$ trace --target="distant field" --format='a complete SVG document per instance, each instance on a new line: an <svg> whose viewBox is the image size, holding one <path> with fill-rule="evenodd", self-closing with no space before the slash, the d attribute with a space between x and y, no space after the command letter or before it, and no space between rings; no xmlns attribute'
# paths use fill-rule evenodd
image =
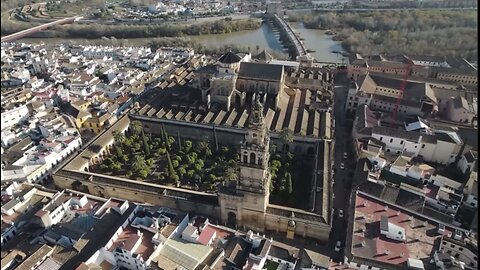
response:
<svg viewBox="0 0 480 270"><path fill-rule="evenodd" d="M79 15L84 13L88 10L97 10L105 7L104 1L100 0L78 0L73 3L61 3L57 4L52 2L47 3L46 9L46 13L52 17L66 17Z"/></svg>

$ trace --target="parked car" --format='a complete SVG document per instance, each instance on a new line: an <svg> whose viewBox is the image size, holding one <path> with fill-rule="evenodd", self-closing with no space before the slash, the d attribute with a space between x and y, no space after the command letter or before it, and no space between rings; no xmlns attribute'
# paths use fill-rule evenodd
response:
<svg viewBox="0 0 480 270"><path fill-rule="evenodd" d="M340 209L338 211L338 216L341 218L343 218L343 211L344 210Z"/></svg>

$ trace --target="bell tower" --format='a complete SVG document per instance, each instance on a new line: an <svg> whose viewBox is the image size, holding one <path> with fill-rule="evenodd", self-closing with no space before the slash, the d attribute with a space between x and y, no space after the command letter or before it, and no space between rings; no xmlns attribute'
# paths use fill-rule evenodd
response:
<svg viewBox="0 0 480 270"><path fill-rule="evenodd" d="M239 151L240 159L238 163L239 169L238 176L238 180L225 186L221 186L218 193L222 222L229 225L238 225L258 231L264 231L265 227L265 215L269 200L269 192L271 177L268 167L269 155L269 137L267 128L264 122L263 107L258 97L254 99L250 116L247 133Z"/></svg>
<svg viewBox="0 0 480 270"><path fill-rule="evenodd" d="M245 140L240 148L240 160L239 165L240 169L239 176L239 180L237 184L237 190L241 191L245 194L244 207L246 207L260 211L265 212L268 204L270 180L271 177L268 169L269 153L269 137L267 128L264 122L263 107L257 95L253 104L247 132Z"/></svg>

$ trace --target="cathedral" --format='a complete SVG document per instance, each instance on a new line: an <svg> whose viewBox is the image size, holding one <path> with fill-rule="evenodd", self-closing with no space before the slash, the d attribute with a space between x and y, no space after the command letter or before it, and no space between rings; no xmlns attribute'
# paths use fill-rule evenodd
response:
<svg viewBox="0 0 480 270"><path fill-rule="evenodd" d="M200 90L202 102L209 108L214 104L216 104L228 111L234 106L243 107L248 102L252 102L255 94L258 94L262 103L271 102L276 108L278 101L278 95L283 89L285 82L285 75L284 66L280 65L268 64L267 61L273 58L265 52L260 53L253 62L249 54L241 57L232 52L228 52L219 58L216 64L205 66L194 71L196 75L192 83L192 87Z"/></svg>

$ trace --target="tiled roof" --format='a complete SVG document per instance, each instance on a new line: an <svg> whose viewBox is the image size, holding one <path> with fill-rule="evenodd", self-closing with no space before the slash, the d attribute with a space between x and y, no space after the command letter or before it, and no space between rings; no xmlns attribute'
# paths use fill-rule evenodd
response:
<svg viewBox="0 0 480 270"><path fill-rule="evenodd" d="M239 56L232 52L228 52L222 56L218 61L222 63L229 64L236 63L240 61L242 59Z"/></svg>
<svg viewBox="0 0 480 270"><path fill-rule="evenodd" d="M283 65L277 65L260 63L256 63L242 62L238 73L238 78L254 79L263 80L274 81L281 82L283 74L283 69L284 71Z"/></svg>
<svg viewBox="0 0 480 270"><path fill-rule="evenodd" d="M406 131L402 129L398 129L382 126L374 126L372 130L372 134L376 134L381 135L398 138L402 138L408 140L414 141L418 141L420 137L426 135L419 132L407 131Z"/></svg>
<svg viewBox="0 0 480 270"><path fill-rule="evenodd" d="M253 57L256 59L265 61L269 61L273 59L273 56L270 54L265 50L264 50L257 55Z"/></svg>
<svg viewBox="0 0 480 270"><path fill-rule="evenodd" d="M284 91L279 93L278 109L275 109L271 104L267 104L264 108L265 123L271 132L280 132L283 128L288 127L297 135L301 136L316 137L330 137L330 112L319 112L309 105L320 100L319 95L314 95L308 90L302 90L292 89L296 95L290 96ZM179 108L172 108L172 99L165 98L146 105L139 110L137 114L132 114L133 119L137 115L144 116L148 116L147 113L152 116L149 117L201 124L207 124L216 123L216 125L228 127L246 128L251 114L251 109L246 106L239 108L232 108L228 111L224 110L210 110L202 112L196 108L197 98L191 98L191 101L186 100L187 105L185 109ZM196 93L192 89L191 93Z"/></svg>

